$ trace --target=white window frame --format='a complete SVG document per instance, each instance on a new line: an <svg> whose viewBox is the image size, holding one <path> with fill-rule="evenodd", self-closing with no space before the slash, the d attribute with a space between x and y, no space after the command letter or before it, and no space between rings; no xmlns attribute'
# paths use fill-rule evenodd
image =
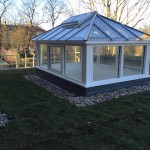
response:
<svg viewBox="0 0 150 150"><path fill-rule="evenodd" d="M86 64L86 87L90 87L99 86L103 85L116 83L128 81L139 79L147 78L150 77L149 72L150 54L150 45L144 44L138 44L134 43L136 44L118 44L120 45L114 44L96 44L91 44L87 45L87 52L86 59L87 57ZM119 76L118 78L110 79L95 81L93 79L93 71L90 70L93 70L93 47L97 45L98 46L119 46L119 72ZM126 46L127 45L139 46L143 46L145 47L144 50L143 61L144 59L143 68L143 74L134 75L128 76L123 76L123 70L124 52L124 46Z"/></svg>
<svg viewBox="0 0 150 150"><path fill-rule="evenodd" d="M84 68L85 70L85 63L83 63L83 60L87 59L82 57L86 57L82 54L83 50L83 46L84 47L84 51L85 53L86 49L84 45L80 45L76 44L74 45L70 44L72 45L68 44L46 44L47 45L48 53L48 63L47 67L48 65L47 69L42 67L39 65L36 67L38 68L52 74L57 76L61 78L63 78L67 80L82 86L85 87L85 81L83 84L84 76L82 68L83 69ZM70 77L65 75L65 46L79 46L81 49L80 53L81 69L82 67L81 72L82 70L81 75L81 80L75 79L77 78ZM61 58L62 56L61 61L62 61L61 64L61 71L58 71L50 67L50 47L61 47L61 53L62 51ZM36 63L40 64L40 55L39 44L44 44L46 43L38 43L36 48L37 54L37 59L38 57L37 61L39 61Z"/></svg>
<svg viewBox="0 0 150 150"><path fill-rule="evenodd" d="M36 51L37 55L36 53L37 57L36 56L37 61L36 59L37 65L40 69L41 68L46 69L43 67L41 65L41 54L40 45L46 45L47 49L47 54L48 52L49 53L48 49L48 45L44 43L37 43L36 46ZM47 68L45 68L48 69L48 63L49 59L47 59ZM49 55L50 54L48 54L48 55ZM48 56L47 55L47 57L48 57Z"/></svg>
<svg viewBox="0 0 150 150"><path fill-rule="evenodd" d="M65 46L64 44L64 68L63 66L64 70L63 75L69 78L79 82L83 83L83 69L82 71L83 67L83 57L82 53L83 49L82 51L83 47L84 46L78 45L70 45L66 44ZM66 66L65 68L66 60L66 46L79 46L80 48L80 56L81 70L81 80L79 80L75 78L69 76L65 74Z"/></svg>
<svg viewBox="0 0 150 150"><path fill-rule="evenodd" d="M116 45L93 45L92 48L92 58L93 56L93 48L96 46L109 47L113 46L111 47L115 46L113 47L118 47L118 51L117 49L118 53L118 57L120 56L120 46ZM118 70L116 79L117 78L121 77L120 76L119 68L120 64L120 59L121 58L117 58L117 68ZM92 70L92 82L93 82L98 81L103 81L101 80L96 80L94 81L94 77L93 72ZM92 59L92 65L93 67L93 57ZM110 80L108 79L103 79L106 80ZM93 69L94 68L92 68L92 69ZM112 77L112 79L113 79L113 78Z"/></svg>
<svg viewBox="0 0 150 150"><path fill-rule="evenodd" d="M143 47L143 51L142 62L142 70L141 74L137 74L137 75L145 74L144 73L145 67L145 63L146 55L144 55L148 52L146 52L147 46L145 45L133 44L135 45L131 44L133 45L130 44L126 44L128 45L122 46L123 48L122 50L123 54L123 58L122 56L123 60L123 64L124 66L124 47L127 46L142 46ZM128 76L124 76L123 73L123 66L122 66L121 70L122 68L122 75L123 77L127 77ZM128 75L131 76L135 76L136 74L134 75Z"/></svg>
<svg viewBox="0 0 150 150"><path fill-rule="evenodd" d="M86 88L91 87L104 85L109 84L117 83L121 82L134 80L138 79L142 79L150 77L149 73L150 57L150 44L148 43L131 43L133 42L125 43L120 43L122 42L116 43L115 41L112 45L112 42L108 43L102 42L104 43L97 43L93 42L86 45L82 45L74 44L76 45L64 44L45 44L47 45L48 51L48 68L46 69L39 66L40 62L40 55L39 44L44 44L46 43L38 43L36 44L37 60L37 68L52 74L61 78L69 81L76 84ZM97 46L95 45L108 46L119 46L119 58L120 56L119 63L119 78L109 79L97 81L93 81L93 71L90 70L93 70L93 53L92 55L93 50L93 46ZM144 50L144 58L143 70L143 74L139 75L135 75L124 77L123 76L123 69L124 51L124 46L126 46L127 45L140 45L145 47ZM81 58L82 66L82 80L80 81L70 77L64 75L65 59L65 46L80 46L82 50ZM58 46L62 47L62 72L60 73L49 68L49 60L50 62L49 55L49 46Z"/></svg>
<svg viewBox="0 0 150 150"><path fill-rule="evenodd" d="M64 49L63 45L58 45L50 44L52 45L48 45L48 70L54 71L55 72L59 74L62 74L63 76L63 69L64 71L63 62L63 53ZM51 53L50 55L51 49L51 47L60 47L61 49L61 71L57 70L53 68L51 68L51 61L50 57Z"/></svg>

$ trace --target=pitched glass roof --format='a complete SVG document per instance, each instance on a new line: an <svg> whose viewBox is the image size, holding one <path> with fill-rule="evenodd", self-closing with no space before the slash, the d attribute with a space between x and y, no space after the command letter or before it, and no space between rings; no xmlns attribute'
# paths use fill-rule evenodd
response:
<svg viewBox="0 0 150 150"><path fill-rule="evenodd" d="M58 26L44 33L37 36L32 39L34 41L55 41L59 42L66 41L91 41L95 40L102 41L127 41L136 40L134 41L141 40L150 40L150 35L147 34L135 29L112 20L103 16L102 16L96 12L89 12L91 13L87 13L71 17Z"/></svg>

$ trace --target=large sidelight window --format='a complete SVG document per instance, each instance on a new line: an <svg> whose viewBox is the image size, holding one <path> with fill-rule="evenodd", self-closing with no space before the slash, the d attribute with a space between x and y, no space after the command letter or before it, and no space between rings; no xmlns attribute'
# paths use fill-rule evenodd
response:
<svg viewBox="0 0 150 150"><path fill-rule="evenodd" d="M124 49L124 58L123 71L123 75L126 76L134 75L138 74L142 74L143 72L143 62L144 50L144 46L125 46Z"/></svg>
<svg viewBox="0 0 150 150"><path fill-rule="evenodd" d="M48 65L47 67L48 63L48 52L47 45L45 44L40 44L39 47L39 52L40 56L39 65L40 66L47 69Z"/></svg>
<svg viewBox="0 0 150 150"><path fill-rule="evenodd" d="M62 61L61 63L62 57L61 47L53 46L51 47L50 48L50 68L51 68L57 71L61 71L61 67Z"/></svg>
<svg viewBox="0 0 150 150"><path fill-rule="evenodd" d="M119 60L119 46L94 46L93 49L93 80L95 81L107 79L116 78L118 77Z"/></svg>
<svg viewBox="0 0 150 150"><path fill-rule="evenodd" d="M82 67L81 60L81 47L79 46L65 46L65 75L67 75L67 76L78 80L82 80L81 77L82 76L81 73L82 75L81 67L82 69L81 65Z"/></svg>

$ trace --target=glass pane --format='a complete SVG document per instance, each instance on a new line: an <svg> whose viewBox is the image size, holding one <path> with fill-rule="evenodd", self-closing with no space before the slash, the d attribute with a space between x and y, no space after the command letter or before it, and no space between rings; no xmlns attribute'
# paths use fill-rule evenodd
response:
<svg viewBox="0 0 150 150"><path fill-rule="evenodd" d="M118 60L119 52L119 47L115 46L94 46L93 49L93 79L94 81L107 79L116 78L118 77L118 62L119 58Z"/></svg>
<svg viewBox="0 0 150 150"><path fill-rule="evenodd" d="M129 39L136 39L137 37L129 31L122 25L119 23L112 20L103 18L104 20L114 28L125 37Z"/></svg>
<svg viewBox="0 0 150 150"><path fill-rule="evenodd" d="M43 33L43 34L38 36L37 38L38 40L42 40L48 37L49 39L49 36L52 36L50 35L58 31L56 30L59 30L59 27L56 27L56 28L46 32L47 33Z"/></svg>
<svg viewBox="0 0 150 150"><path fill-rule="evenodd" d="M125 27L129 29L127 30L129 30L139 37L146 40L146 39L150 39L150 36L146 34L145 34L142 32L135 29L131 28L127 26Z"/></svg>
<svg viewBox="0 0 150 150"><path fill-rule="evenodd" d="M124 49L124 59L123 74L125 76L140 74L142 74L143 64L143 60L144 46L125 46Z"/></svg>
<svg viewBox="0 0 150 150"><path fill-rule="evenodd" d="M88 14L82 14L77 16L72 20L70 21L78 21L80 23L85 20L89 17L93 16L92 15L91 13L86 13ZM67 22L69 22L68 20Z"/></svg>
<svg viewBox="0 0 150 150"><path fill-rule="evenodd" d="M97 38L108 39L109 41L109 39L101 30L100 32L100 28L99 30L96 26L93 26L91 31L89 37L93 38Z"/></svg>
<svg viewBox="0 0 150 150"><path fill-rule="evenodd" d="M79 32L70 38L70 40L79 40L84 39L87 33L89 28L88 27L90 26L88 26L84 28Z"/></svg>
<svg viewBox="0 0 150 150"><path fill-rule="evenodd" d="M66 28L65 30L56 35L53 39L58 39L62 37L64 36L62 35L64 35L70 31L72 29L68 29Z"/></svg>
<svg viewBox="0 0 150 150"><path fill-rule="evenodd" d="M40 44L39 48L40 56L40 66L47 69L48 60L47 57L48 50L47 49L47 45L43 44Z"/></svg>
<svg viewBox="0 0 150 150"><path fill-rule="evenodd" d="M76 17L77 16L74 16L70 18L63 22L64 23L70 22L74 20Z"/></svg>
<svg viewBox="0 0 150 150"><path fill-rule="evenodd" d="M106 23L102 20L98 18L96 18L95 23L96 25L101 27L101 31L102 30L109 36L113 39L120 38L122 39L123 37L116 31Z"/></svg>
<svg viewBox="0 0 150 150"><path fill-rule="evenodd" d="M50 65L52 69L54 69L58 71L61 71L61 47L51 47L50 52L50 64L52 65Z"/></svg>
<svg viewBox="0 0 150 150"><path fill-rule="evenodd" d="M65 75L66 75L75 79L80 80L81 80L81 47L79 46L66 46L65 49Z"/></svg>
<svg viewBox="0 0 150 150"><path fill-rule="evenodd" d="M91 13L86 13L88 14L82 14L76 17L73 21L78 21L80 23L84 20L92 15Z"/></svg>
<svg viewBox="0 0 150 150"><path fill-rule="evenodd" d="M87 25L90 24L90 20L87 21L80 26L80 28L75 28L67 34L62 37L61 40L66 40L68 38L73 36L73 34L74 36L76 32L77 33L82 27L83 29L86 28ZM83 36L82 35L82 37L83 37Z"/></svg>
<svg viewBox="0 0 150 150"><path fill-rule="evenodd" d="M53 32L48 34L48 35L41 39L44 40L48 40L52 38L53 41L53 37L54 37L58 34L63 31L63 28L61 27L59 28L55 31Z"/></svg>

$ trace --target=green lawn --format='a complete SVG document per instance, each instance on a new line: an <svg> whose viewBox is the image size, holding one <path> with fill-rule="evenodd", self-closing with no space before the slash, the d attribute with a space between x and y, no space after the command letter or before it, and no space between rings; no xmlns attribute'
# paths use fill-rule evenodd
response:
<svg viewBox="0 0 150 150"><path fill-rule="evenodd" d="M34 70L26 69L28 70L18 70L0 71L0 109L9 115L10 121L6 126L0 129L0 150L150 150L150 92L129 96L125 96L117 100L104 102L96 105L95 106L77 107L71 104L66 100L60 99L52 95L40 87L39 87L23 78L24 75L35 74Z"/></svg>

